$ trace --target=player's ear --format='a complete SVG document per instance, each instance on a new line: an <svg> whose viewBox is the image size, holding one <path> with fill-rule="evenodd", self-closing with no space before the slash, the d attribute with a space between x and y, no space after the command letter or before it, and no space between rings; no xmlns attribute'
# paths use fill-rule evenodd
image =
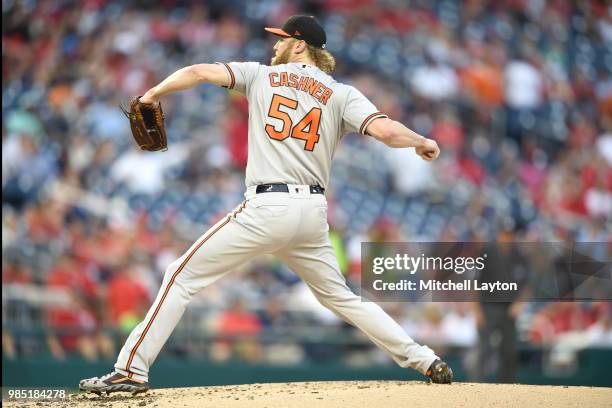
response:
<svg viewBox="0 0 612 408"><path fill-rule="evenodd" d="M296 54L300 54L304 52L306 49L306 42L303 40L298 40L294 46L294 51Z"/></svg>

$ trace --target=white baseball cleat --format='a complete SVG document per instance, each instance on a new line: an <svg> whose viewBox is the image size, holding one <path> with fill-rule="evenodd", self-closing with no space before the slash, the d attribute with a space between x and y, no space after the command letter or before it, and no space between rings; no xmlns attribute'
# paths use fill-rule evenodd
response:
<svg viewBox="0 0 612 408"><path fill-rule="evenodd" d="M135 395L136 394L145 392L149 390L148 382L134 379L114 371L101 377L95 377L81 380L79 384L79 390L90 392L100 395L105 392L108 395L113 392L123 391L126 392L130 392Z"/></svg>

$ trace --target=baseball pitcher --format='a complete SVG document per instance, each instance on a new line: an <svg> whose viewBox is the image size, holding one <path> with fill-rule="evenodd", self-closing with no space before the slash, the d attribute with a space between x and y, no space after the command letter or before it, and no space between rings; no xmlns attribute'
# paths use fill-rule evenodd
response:
<svg viewBox="0 0 612 408"><path fill-rule="evenodd" d="M132 331L120 352L113 371L109 374L80 381L80 389L100 394L117 391L142 392L148 390L149 369L194 295L232 270L262 254L273 254L288 265L309 287L316 298L341 318L364 332L371 341L386 352L402 367L412 367L427 376L435 383L451 383L452 371L429 347L418 344L376 304L362 301L347 287L328 237L326 190L329 181L332 158L341 137L347 132L356 132L373 137L393 148L414 147L417 154L428 162L437 158L440 151L435 141L424 138L378 111L374 105L355 88L338 82L331 76L335 63L333 56L325 49L326 32L312 16L292 16L281 28L265 28L279 38L274 47L275 54L269 66L254 62L237 62L193 65L178 70L137 100L141 105L159 106L159 99L165 95L193 88L203 83L215 84L243 93L249 101L248 150L245 200L197 240L186 253L168 266L159 293L143 321Z"/></svg>

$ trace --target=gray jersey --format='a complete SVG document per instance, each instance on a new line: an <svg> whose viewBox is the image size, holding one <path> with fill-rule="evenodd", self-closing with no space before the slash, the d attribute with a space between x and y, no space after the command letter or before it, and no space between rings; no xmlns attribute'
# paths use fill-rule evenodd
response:
<svg viewBox="0 0 612 408"><path fill-rule="evenodd" d="M247 96L249 104L248 149L248 163L246 171L246 186L273 183L328 186L332 159L337 145L343 134L350 132L364 133L366 128L376 118L386 117L356 88L338 82L315 66L301 63L291 63L275 66L268 66L253 62L232 62L224 65L227 69L230 81L229 87Z"/></svg>
<svg viewBox="0 0 612 408"><path fill-rule="evenodd" d="M295 63L271 67L249 62L224 64L228 71L229 86L247 95L249 102L249 157L246 178L247 189L243 203L203 234L183 255L168 266L159 292L145 319L132 330L117 359L114 370L125 378L117 378L118 387L96 378L80 381L79 389L94 392L143 389L151 366L180 319L194 294L261 254L275 254L304 280L320 302L344 320L359 328L402 367L412 367L425 374L438 358L432 350L417 343L374 302L365 302L350 290L340 269L328 233L326 196L312 193L306 185L327 186L333 154L340 138L346 132L363 132L374 119L385 116L355 88L338 83L314 66ZM302 185L284 192L257 194L256 184L279 183ZM132 388L125 388L128 379Z"/></svg>

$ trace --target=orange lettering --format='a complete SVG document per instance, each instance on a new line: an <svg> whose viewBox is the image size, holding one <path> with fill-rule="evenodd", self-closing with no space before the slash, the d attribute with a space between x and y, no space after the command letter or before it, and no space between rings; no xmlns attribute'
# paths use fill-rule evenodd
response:
<svg viewBox="0 0 612 408"><path fill-rule="evenodd" d="M281 72L280 75L280 85L283 86L288 86L288 76L287 72Z"/></svg>
<svg viewBox="0 0 612 408"><path fill-rule="evenodd" d="M274 72L273 72L269 74L269 77L270 83L272 87L277 87L281 84L278 83L278 79L274 79L278 77L278 73Z"/></svg>
<svg viewBox="0 0 612 408"><path fill-rule="evenodd" d="M276 130L274 126L270 124L266 124L265 129L270 138L281 141L290 136L292 125L292 120L288 113L278 109L282 106L285 106L291 109L296 109L298 105L298 102L292 99L284 97L280 95L274 94L272 100L269 110L268 116L284 122L280 131Z"/></svg>
<svg viewBox="0 0 612 408"><path fill-rule="evenodd" d="M293 88L297 88L298 78L298 77L296 74L292 73L289 76L289 86Z"/></svg>
<svg viewBox="0 0 612 408"><path fill-rule="evenodd" d="M298 88L300 90L305 91L307 87L307 84L309 79L312 80L312 79L308 77L302 76L299 81Z"/></svg>
<svg viewBox="0 0 612 408"><path fill-rule="evenodd" d="M319 100L324 105L326 105L329 98L333 93L333 91L329 88L325 88L325 90L323 94L321 96Z"/></svg>
<svg viewBox="0 0 612 408"><path fill-rule="evenodd" d="M307 92L311 95L314 95L318 86L320 83L317 81L311 79L310 81L309 79L308 90ZM311 81L313 82L310 82Z"/></svg>
<svg viewBox="0 0 612 408"><path fill-rule="evenodd" d="M274 93L268 113L269 117L277 119L282 122L282 127L279 131L272 124L266 124L265 131L271 139L282 141L290 137L303 140L305 141L304 149L307 151L313 151L320 138L319 132L322 110L316 107L311 109L294 127L291 118L287 112L278 109L283 106L295 111L298 107L297 101Z"/></svg>
<svg viewBox="0 0 612 408"><path fill-rule="evenodd" d="M293 129L293 137L299 139L306 141L304 149L308 151L313 151L316 144L319 140L320 136L318 133L321 115L322 112L320 108L312 108L309 112ZM307 127L309 131L305 131Z"/></svg>
<svg viewBox="0 0 612 408"><path fill-rule="evenodd" d="M319 87L318 85L316 92L312 95L317 99L319 99L321 95L321 94L325 88L323 84L319 83Z"/></svg>

